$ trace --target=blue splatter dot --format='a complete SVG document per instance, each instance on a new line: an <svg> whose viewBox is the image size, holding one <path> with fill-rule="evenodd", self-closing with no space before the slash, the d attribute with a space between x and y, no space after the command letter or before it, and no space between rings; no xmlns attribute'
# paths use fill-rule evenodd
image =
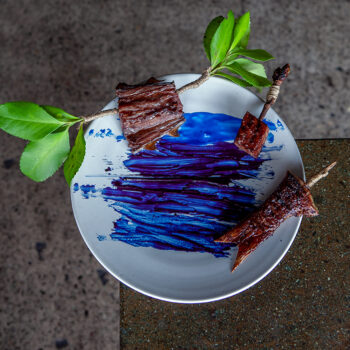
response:
<svg viewBox="0 0 350 350"><path fill-rule="evenodd" d="M104 235L98 235L97 238L99 241L103 241L107 240L107 237Z"/></svg>
<svg viewBox="0 0 350 350"><path fill-rule="evenodd" d="M123 135L119 135L117 136L116 137L117 142L119 142L126 139L125 138Z"/></svg>
<svg viewBox="0 0 350 350"><path fill-rule="evenodd" d="M94 131L94 129L91 129L89 132L89 136L93 135Z"/></svg>
<svg viewBox="0 0 350 350"><path fill-rule="evenodd" d="M100 129L100 131L95 133L95 137L97 137L104 138L105 136L105 129Z"/></svg>
<svg viewBox="0 0 350 350"><path fill-rule="evenodd" d="M108 128L106 133L105 136L108 137L113 136L114 135L111 129L109 128Z"/></svg>
<svg viewBox="0 0 350 350"><path fill-rule="evenodd" d="M101 138L114 136L114 134L110 128L107 128L107 130L105 129L100 129L100 131L98 132L96 132L95 137L99 137Z"/></svg>
<svg viewBox="0 0 350 350"><path fill-rule="evenodd" d="M90 198L89 197L89 193L91 197L91 193L92 194L96 193L96 190L95 185L82 185L81 184L80 189L82 192L82 196L86 199Z"/></svg>
<svg viewBox="0 0 350 350"><path fill-rule="evenodd" d="M79 189L79 184L77 183L75 183L73 187L74 192L77 192Z"/></svg>
<svg viewBox="0 0 350 350"><path fill-rule="evenodd" d="M285 129L281 121L278 119L277 121L277 125L279 129L284 130Z"/></svg>
<svg viewBox="0 0 350 350"><path fill-rule="evenodd" d="M273 133L270 132L268 135L267 139L268 143L273 143L274 141L274 137Z"/></svg>

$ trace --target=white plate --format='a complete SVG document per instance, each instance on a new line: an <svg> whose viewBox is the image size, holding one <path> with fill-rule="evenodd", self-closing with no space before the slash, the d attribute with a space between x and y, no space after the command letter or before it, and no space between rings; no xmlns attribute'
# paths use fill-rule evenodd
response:
<svg viewBox="0 0 350 350"><path fill-rule="evenodd" d="M120 123L115 115L94 121L89 127L85 134L87 150L84 162L72 183L71 196L74 214L81 233L90 250L102 265L114 276L127 285L144 294L167 301L187 303L197 303L217 300L237 294L258 282L276 266L286 253L294 239L302 218L291 218L282 224L275 234L258 247L237 269L234 273L230 272L236 253L236 248L232 248L227 257L217 257L207 252L182 251L158 249L151 247L138 247L118 240L118 233L111 239L110 233L131 230L148 230L144 237L153 237L157 242L158 236L152 232L153 222L149 225L135 223L135 218L147 217L148 223L154 219L170 227L175 221L160 213L154 214L158 209L158 205L148 212L140 201L147 197L148 191L143 189L143 194L134 204L125 203L127 196L112 199L106 195L106 188L113 188L112 181L121 177L140 177L139 173L130 170L122 163L131 156L122 135ZM288 169L300 177L304 178L303 164L295 141L285 124L274 111L270 110L265 118L275 126L261 155L264 160L260 167L256 178L249 171L244 173L248 178L233 181L229 186L235 185L244 186L254 193L256 205L269 195L281 181ZM181 97L185 113L205 112L216 114L224 114L241 118L247 110L255 115L259 115L263 102L249 91L220 78L211 78L199 88L182 93ZM180 132L203 129L203 134L211 140L211 130L221 129L219 135L232 131L232 142L237 128L232 126L228 116L201 115L187 115L187 120ZM163 77L164 80L173 81L179 87L199 77L195 74L180 74ZM194 220L193 235L203 232L197 225L203 216L197 212L181 216L186 222L190 219ZM104 109L115 108L118 101L113 100ZM185 225L172 226L171 233L182 229ZM166 136L167 143L178 142L179 139ZM216 224L204 217L205 225ZM137 215L129 216L131 210L139 210ZM173 160L170 156L161 159L165 162ZM204 117L208 118L204 124L198 124ZM136 245L142 236L138 231ZM193 159L201 159L193 151ZM170 168L174 165L165 164L164 169ZM240 164L252 159L248 156ZM114 222L118 222L118 228L114 229ZM182 204L183 198L174 204ZM182 196L184 191L179 191L177 195ZM194 183L198 191L198 181ZM132 233L128 239L133 240ZM225 146L231 143L226 140ZM232 164L227 167L232 170ZM126 180L121 180L124 186ZM192 162L191 156L187 161Z"/></svg>

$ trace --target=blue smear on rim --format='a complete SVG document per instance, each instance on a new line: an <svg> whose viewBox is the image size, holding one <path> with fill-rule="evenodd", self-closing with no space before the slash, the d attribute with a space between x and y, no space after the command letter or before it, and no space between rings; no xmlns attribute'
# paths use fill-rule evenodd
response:
<svg viewBox="0 0 350 350"><path fill-rule="evenodd" d="M223 114L198 112L185 115L186 121L179 129L179 137L165 136L157 143L155 150L144 150L134 155L130 154L124 165L135 174L131 176L114 179L108 187L96 189L94 185L82 185L74 184L74 192L77 185L80 189L84 198L101 197L122 216L114 222L110 238L138 247L151 247L159 249L210 253L217 257L227 257L232 245L215 243L214 239L220 236L255 208L257 191L256 189L243 186L238 180L253 178L271 178L275 175L271 169L262 169L261 165L269 159L268 152L274 150L280 150L283 146L268 146L274 141L273 134L278 127L268 120L270 132L260 158L255 159L238 149L233 143L242 119ZM109 132L104 131L104 137Z"/></svg>
<svg viewBox="0 0 350 350"><path fill-rule="evenodd" d="M124 135L115 135L110 128L106 128L108 129L100 129L99 131L95 132L94 129L91 129L88 134L90 136L94 135L94 137L101 138L110 137L114 136L118 143L119 142L126 139L125 138Z"/></svg>
<svg viewBox="0 0 350 350"><path fill-rule="evenodd" d="M111 129L109 128L105 129L101 129L97 132L95 133L94 137L98 137L102 138L107 137L114 136L114 135ZM89 134L90 136L90 132L91 132L90 130Z"/></svg>

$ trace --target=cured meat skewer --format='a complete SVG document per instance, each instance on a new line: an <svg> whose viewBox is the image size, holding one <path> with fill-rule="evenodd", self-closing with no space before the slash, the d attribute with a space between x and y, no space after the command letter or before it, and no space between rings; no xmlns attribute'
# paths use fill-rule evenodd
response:
<svg viewBox="0 0 350 350"><path fill-rule="evenodd" d="M310 190L313 185L322 178L328 175L328 172L337 164L334 162L313 177L306 183L301 179L288 172L286 176L279 186L263 204L259 209L251 214L244 220L235 227L216 240L216 242L237 244L239 248L238 253L232 271L234 271L258 246L262 242L272 235L275 230L288 218L294 216L318 216L318 210L314 203Z"/></svg>
<svg viewBox="0 0 350 350"><path fill-rule="evenodd" d="M174 83L163 82L151 77L145 84L137 85L128 85L121 82L116 89L116 94L119 98L119 115L123 129L123 133L133 153L135 153L143 148L152 148L157 140L166 134L174 134L179 126L185 121L183 114L183 107L175 87Z"/></svg>
<svg viewBox="0 0 350 350"><path fill-rule="evenodd" d="M267 95L266 102L258 119L247 111L244 116L241 125L234 142L237 147L255 158L258 157L265 142L268 135L269 129L267 125L262 121L270 107L276 102L279 92L280 86L290 73L290 67L287 63L284 67L276 69L273 75L273 80L274 82Z"/></svg>

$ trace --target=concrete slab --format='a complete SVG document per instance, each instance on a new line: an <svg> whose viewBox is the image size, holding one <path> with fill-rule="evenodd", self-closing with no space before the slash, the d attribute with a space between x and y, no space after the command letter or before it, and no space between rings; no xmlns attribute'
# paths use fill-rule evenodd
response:
<svg viewBox="0 0 350 350"><path fill-rule="evenodd" d="M45 183L37 184L26 178L18 171L18 156L22 147L21 142L14 143L12 137L2 134L0 149L1 158L0 163L0 280L0 349L57 349L61 348L76 349L119 349L119 283L106 273L88 250L76 226L71 209L68 187L61 173L50 179Z"/></svg>

